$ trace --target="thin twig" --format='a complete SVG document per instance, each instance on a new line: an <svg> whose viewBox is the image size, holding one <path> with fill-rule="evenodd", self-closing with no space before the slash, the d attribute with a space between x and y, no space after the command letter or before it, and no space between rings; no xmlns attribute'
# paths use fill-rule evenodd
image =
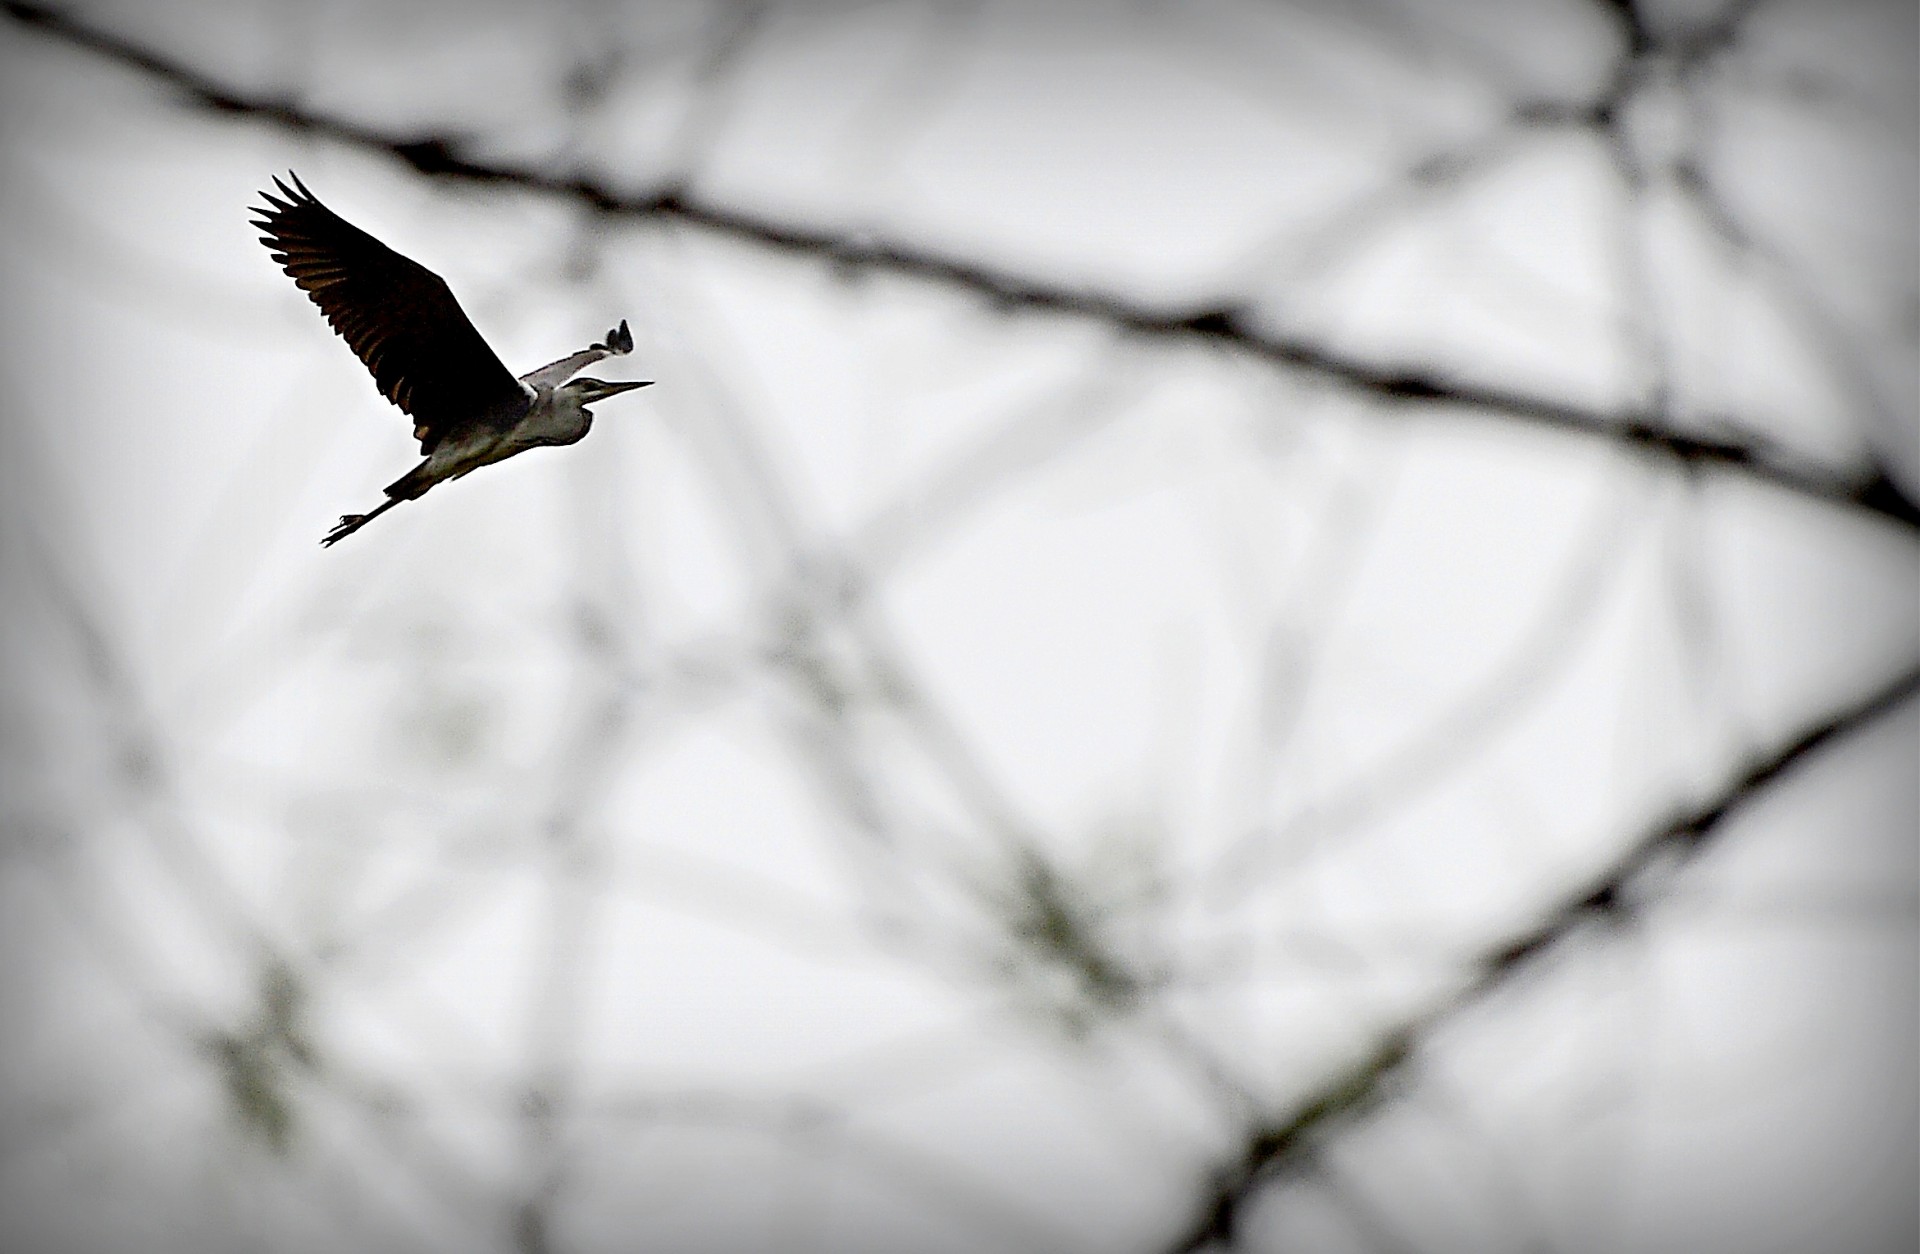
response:
<svg viewBox="0 0 1920 1254"><path fill-rule="evenodd" d="M1664 861L1663 876L1669 877L1711 843L1726 821L1819 750L1888 713L1920 693L1920 661L1870 694L1821 718L1769 752L1750 759L1703 803L1655 823L1605 868L1543 911L1535 923L1486 948L1470 969L1465 984L1442 1003L1379 1035L1372 1051L1321 1085L1289 1111L1248 1130L1239 1153L1217 1170L1188 1227L1164 1248L1186 1254L1219 1241L1232 1242L1241 1212L1258 1191L1292 1165L1310 1162L1315 1147L1333 1127L1364 1113L1389 1094L1393 1083L1421 1046L1441 1028L1510 983L1519 970L1564 943L1589 922L1623 914L1634 907L1631 885Z"/></svg>
<svg viewBox="0 0 1920 1254"><path fill-rule="evenodd" d="M157 78L179 92L190 104L222 114L262 120L391 156L424 175L566 197L607 216L675 223L776 250L807 255L846 270L883 271L969 291L1003 308L1095 319L1143 336L1187 340L1261 359L1381 402L1468 412L1534 427L1617 442L1643 455L1727 470L1799 495L1865 510L1920 533L1920 507L1881 465L1853 472L1812 461L1756 438L1717 438L1668 430L1642 405L1603 410L1494 383L1460 379L1432 365L1403 366L1345 354L1327 345L1264 328L1239 294L1229 293L1201 308L1154 306L1114 292L1063 284L869 232L806 225L705 198L691 186L672 182L642 191L624 191L601 179L475 156L470 145L444 134L372 126L270 94L249 92L130 39L94 28L55 10L9 0L4 9L15 21Z"/></svg>

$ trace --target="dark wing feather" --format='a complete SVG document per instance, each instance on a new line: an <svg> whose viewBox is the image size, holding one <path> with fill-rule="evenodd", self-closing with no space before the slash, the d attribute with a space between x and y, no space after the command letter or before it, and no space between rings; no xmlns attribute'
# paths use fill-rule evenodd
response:
<svg viewBox="0 0 1920 1254"><path fill-rule="evenodd" d="M261 193L269 208L256 208L263 241L289 276L304 290L373 376L382 394L415 420L423 454L429 453L445 438L476 424L509 425L526 409L525 392L467 318L443 279L331 212L292 174L294 188L275 178L281 197Z"/></svg>

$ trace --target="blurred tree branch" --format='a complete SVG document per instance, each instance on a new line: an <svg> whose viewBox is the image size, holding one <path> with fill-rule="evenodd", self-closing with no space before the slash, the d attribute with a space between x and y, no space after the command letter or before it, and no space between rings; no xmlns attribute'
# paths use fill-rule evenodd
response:
<svg viewBox="0 0 1920 1254"><path fill-rule="evenodd" d="M844 269L881 271L965 289L1003 308L1093 318L1142 337L1203 342L1290 368L1328 384L1388 403L1407 403L1473 411L1521 424L1614 441L1640 454L1692 467L1717 467L1812 499L1864 509L1920 534L1920 507L1882 465L1854 474L1801 457L1759 438L1725 439L1669 430L1657 410L1635 405L1611 412L1492 383L1456 378L1433 366L1403 367L1350 355L1313 340L1270 332L1233 294L1208 308L1168 309L1115 293L1075 287L868 233L807 225L708 200L687 184L670 180L643 191L622 191L604 179L471 156L460 137L370 125L306 106L288 97L245 91L185 62L50 8L9 0L5 10L15 21L158 79L198 108L272 123L393 157L422 174L566 197L611 217L676 222L777 250L807 255Z"/></svg>
<svg viewBox="0 0 1920 1254"><path fill-rule="evenodd" d="M1371 1051L1309 1093L1285 1113L1248 1129L1239 1154L1218 1168L1190 1226L1164 1248L1187 1254L1221 1240L1231 1244L1245 1206L1261 1189L1290 1171L1309 1168L1328 1135L1343 1123L1363 1116L1386 1098L1421 1046L1443 1026L1511 984L1518 973L1591 925L1627 922L1659 884L1670 880L1723 832L1725 823L1816 752L1888 714L1920 693L1919 663L1853 703L1816 720L1768 752L1751 757L1699 806L1668 816L1631 841L1606 868L1547 907L1530 926L1485 949L1468 968L1467 982L1443 1003L1379 1035Z"/></svg>
<svg viewBox="0 0 1920 1254"><path fill-rule="evenodd" d="M422 174L562 198L623 221L668 223L813 259L831 271L881 271L969 293L1007 312L1058 313L1104 325L1124 338L1214 346L1382 403L1401 402L1583 436L1690 471L1714 469L1821 502L1881 517L1920 535L1920 507L1883 468L1852 472L1792 453L1757 436L1711 438L1667 429L1663 401L1593 409L1533 393L1451 377L1432 365L1402 370L1268 330L1233 294L1207 307L1168 310L1115 292L1084 289L860 231L807 225L704 199L683 172L631 193L600 178L484 159L460 136L375 126L306 107L289 97L244 91L159 52L41 6L9 2L12 19L149 76L180 94L189 107L260 121L394 158ZM1726 830L1724 822L1823 747L1887 713L1920 692L1920 667L1915 665L1865 697L1812 716L1798 733L1739 762L1695 806L1678 807L1640 832L1623 832L1610 864L1557 899L1544 900L1533 921L1466 960L1451 994L1381 1035L1292 1106L1254 1119L1199 1189L1193 1217L1168 1248L1190 1250L1235 1238L1248 1203L1274 1182L1319 1169L1326 1141L1390 1098L1434 1035L1591 927L1628 924L1649 898ZM932 706L920 699L882 628L849 612L860 597L822 596L794 611L793 628L774 660L815 709L794 730L825 784L861 784L860 748L845 709L851 681L894 693L903 722L964 785L983 825L1002 831L1012 854L1027 854L1023 829ZM565 1164L551 1133L572 1068L561 1038L570 1034L575 991L567 985L580 948L572 884L584 871L555 838L550 901L556 947L546 968L547 1001L524 1113L527 1157L537 1169L537 1185L520 1213L522 1247L541 1248ZM1027 861L1027 891L1014 930L1033 949L1073 958L1111 1003L1130 1003L1135 981L1097 943L1049 864ZM1521 676L1546 673L1547 661L1573 640L1584 601L1577 594L1515 663ZM1635 4L1616 4L1636 54L1656 42ZM814 547L782 506L768 524L795 554ZM994 467L978 457L955 468L955 501ZM862 666L836 665L826 636L845 629ZM896 527L870 527L871 546L890 553L903 542ZM284 1136L283 1111L255 1100L269 1138ZM855 827L863 823L857 787L836 794ZM752 500L781 502L772 477L761 476ZM235 1065L246 1096L258 1097L254 1074ZM1417 787L1422 771L1408 766L1389 775ZM1469 708L1481 723L1494 716L1492 699ZM1460 741L1433 740L1439 765ZM1593 590L1583 570L1575 572L1574 593ZM1004 456L998 430L982 449ZM608 689L609 716L623 707L617 691ZM1361 800L1377 805L1380 793L1369 785ZM746 16L729 40L751 33Z"/></svg>

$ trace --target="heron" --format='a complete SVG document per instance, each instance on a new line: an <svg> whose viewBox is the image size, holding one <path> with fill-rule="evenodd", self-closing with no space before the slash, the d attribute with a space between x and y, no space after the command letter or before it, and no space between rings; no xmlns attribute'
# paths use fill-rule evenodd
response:
<svg viewBox="0 0 1920 1254"><path fill-rule="evenodd" d="M329 547L404 501L418 499L436 485L536 447L575 444L587 435L594 417L587 406L654 381L614 382L576 375L595 362L632 352L633 340L625 319L599 342L515 379L470 321L441 277L328 210L290 170L291 186L276 176L273 181L280 194L260 193L267 207L250 207L272 257L308 296L372 375L383 396L412 418L423 461L385 489L386 500L364 514L345 514L320 543Z"/></svg>

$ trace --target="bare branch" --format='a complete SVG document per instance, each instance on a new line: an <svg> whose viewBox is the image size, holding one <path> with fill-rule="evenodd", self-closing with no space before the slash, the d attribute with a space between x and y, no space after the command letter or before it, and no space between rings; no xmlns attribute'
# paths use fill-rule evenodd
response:
<svg viewBox="0 0 1920 1254"><path fill-rule="evenodd" d="M1754 438L1724 439L1667 430L1655 412L1637 404L1609 411L1491 383L1457 378L1436 367L1370 361L1310 340L1267 330L1235 293L1200 309L1154 306L1114 292L1067 285L865 232L806 225L710 201L687 185L670 183L634 193L598 178L476 157L457 136L370 126L284 98L246 91L135 41L93 28L62 12L9 0L5 11L16 21L159 79L199 108L273 123L393 157L422 174L568 198L608 216L677 223L777 250L806 255L845 269L878 271L934 282L976 294L1006 309L1089 318L1144 337L1202 343L1290 368L1327 384L1385 402L1476 413L1530 426L1616 442L1642 455L1728 470L1797 494L1878 514L1920 534L1920 507L1882 466L1855 473L1827 466Z"/></svg>
<svg viewBox="0 0 1920 1254"><path fill-rule="evenodd" d="M1666 861L1662 874L1667 877L1709 845L1725 821L1822 748L1881 717L1920 693L1920 660L1864 698L1824 716L1766 754L1751 759L1698 807L1669 816L1629 843L1609 866L1547 908L1534 924L1485 949L1471 967L1465 985L1443 1003L1381 1035L1371 1052L1320 1086L1290 1111L1247 1130L1240 1153L1219 1167L1188 1228L1164 1248L1186 1254L1219 1241L1232 1242L1242 1209L1265 1184L1292 1167L1311 1163L1317 1145L1336 1127L1363 1114L1387 1098L1407 1063L1436 1031L1508 984L1529 962L1557 948L1590 921L1626 915L1636 904L1629 888L1643 875Z"/></svg>

